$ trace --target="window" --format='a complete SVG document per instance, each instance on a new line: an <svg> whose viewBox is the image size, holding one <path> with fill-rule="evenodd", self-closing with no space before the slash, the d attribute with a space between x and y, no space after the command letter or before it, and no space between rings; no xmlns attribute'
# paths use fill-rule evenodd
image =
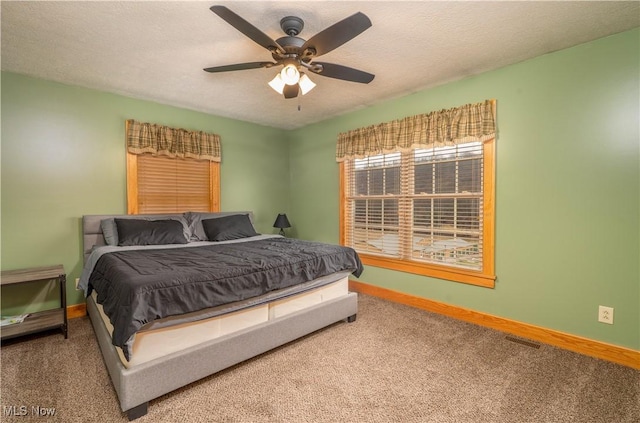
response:
<svg viewBox="0 0 640 423"><path fill-rule="evenodd" d="M179 213L187 211L220 211L220 140L218 135L173 128L147 123L142 123L132 120L126 120L125 127L127 154L127 209L129 214L150 213Z"/></svg>
<svg viewBox="0 0 640 423"><path fill-rule="evenodd" d="M154 156L148 153L139 155L127 153L127 198L129 214L160 213L179 213L187 211L219 211L219 163L206 160L198 160L190 158L172 158L164 156Z"/></svg>
<svg viewBox="0 0 640 423"><path fill-rule="evenodd" d="M341 242L357 250L365 264L483 286L494 287L494 150L495 138L482 142L469 142L429 149L416 148L406 152L395 152L345 160L340 163L341 181Z"/></svg>

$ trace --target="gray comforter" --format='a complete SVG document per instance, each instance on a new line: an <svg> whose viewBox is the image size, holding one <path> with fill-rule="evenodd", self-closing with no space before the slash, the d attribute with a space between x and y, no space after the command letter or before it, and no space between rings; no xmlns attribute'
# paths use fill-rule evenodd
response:
<svg viewBox="0 0 640 423"><path fill-rule="evenodd" d="M230 244L200 246L189 248L173 248L130 250L103 254L97 261L88 279L87 296L95 288L98 303L102 305L113 326L113 344L122 348L126 358L129 359L128 339L145 324L161 318L178 315L249 298L348 269L358 277L364 269L354 249L336 245L277 237Z"/></svg>

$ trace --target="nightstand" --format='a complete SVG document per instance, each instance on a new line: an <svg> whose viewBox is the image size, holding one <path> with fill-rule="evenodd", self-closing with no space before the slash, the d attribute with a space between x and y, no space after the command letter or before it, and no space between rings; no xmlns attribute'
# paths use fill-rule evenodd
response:
<svg viewBox="0 0 640 423"><path fill-rule="evenodd" d="M55 280L59 284L60 292L60 307L53 309L32 313L22 322L4 326L0 328L2 340L52 329L60 328L67 340L68 332L66 302L66 275L62 265L56 265L54 266L2 271L0 277L0 285L4 286Z"/></svg>

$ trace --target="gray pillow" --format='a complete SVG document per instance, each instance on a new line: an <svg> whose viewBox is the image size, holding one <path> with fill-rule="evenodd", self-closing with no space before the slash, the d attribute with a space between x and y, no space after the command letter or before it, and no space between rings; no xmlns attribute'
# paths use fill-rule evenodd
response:
<svg viewBox="0 0 640 423"><path fill-rule="evenodd" d="M188 237L185 236L181 222L169 219L163 220L127 219L123 219L115 218L119 241L119 246L146 245L188 244Z"/></svg>
<svg viewBox="0 0 640 423"><path fill-rule="evenodd" d="M251 212L185 212L184 216L186 220L188 228L191 234L191 241L208 241L209 239L206 234L203 227L202 220L219 218L234 215L247 215L251 223L253 220L253 216Z"/></svg>
<svg viewBox="0 0 640 423"><path fill-rule="evenodd" d="M238 239L260 235L254 231L254 229L248 215L231 215L210 219L203 219L202 222L203 228L209 241L222 241Z"/></svg>
<svg viewBox="0 0 640 423"><path fill-rule="evenodd" d="M173 214L175 215L124 215L116 217L119 219L155 220L176 220L182 223L184 236L188 240L192 237L187 222L183 216ZM115 218L108 218L106 219L102 219L100 224L106 244L112 246L118 246L119 244L118 233Z"/></svg>

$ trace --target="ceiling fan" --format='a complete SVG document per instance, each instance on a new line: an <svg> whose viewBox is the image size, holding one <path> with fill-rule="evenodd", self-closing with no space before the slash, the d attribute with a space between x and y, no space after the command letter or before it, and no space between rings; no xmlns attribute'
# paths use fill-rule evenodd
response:
<svg viewBox="0 0 640 423"><path fill-rule="evenodd" d="M298 17L288 16L281 19L280 26L287 35L274 41L270 37L226 7L219 5L214 5L209 9L256 43L269 50L275 62L267 61L243 63L205 68L204 70L211 73L280 66L284 67L268 85L286 98L296 98L301 91L303 95L316 86L304 72L307 71L314 74L347 81L362 83L369 83L374 79L375 75L356 69L336 64L324 62L316 62L315 58L331 51L352 39L364 31L372 25L370 19L360 11L328 27L307 40L298 37L304 26L304 21Z"/></svg>

